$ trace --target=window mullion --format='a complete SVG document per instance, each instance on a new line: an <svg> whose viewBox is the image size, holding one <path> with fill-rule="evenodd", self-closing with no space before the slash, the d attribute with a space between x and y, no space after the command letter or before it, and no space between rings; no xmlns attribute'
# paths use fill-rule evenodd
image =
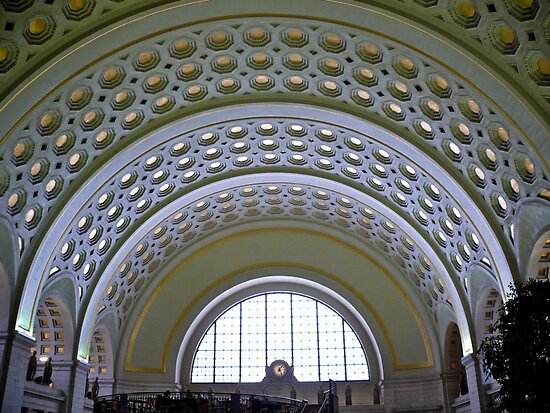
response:
<svg viewBox="0 0 550 413"><path fill-rule="evenodd" d="M214 341L213 360L213 381L215 384L216 380L216 358L217 354L216 354L217 334L217 322L215 322L214 325Z"/></svg>
<svg viewBox="0 0 550 413"><path fill-rule="evenodd" d="M267 368L268 364L268 304L267 293L265 296L265 346L265 365Z"/></svg>
<svg viewBox="0 0 550 413"><path fill-rule="evenodd" d="M343 318L342 319L342 328L343 348L344 368L344 373L345 381L347 381L347 367L346 348L345 329L345 322Z"/></svg>
<svg viewBox="0 0 550 413"><path fill-rule="evenodd" d="M239 376L239 382L241 382L242 378L242 326L243 322L242 319L243 316L242 311L242 303L240 303L239 308L240 312L239 321L240 324L239 329L239 373L238 378Z"/></svg>
<svg viewBox="0 0 550 413"><path fill-rule="evenodd" d="M293 367L294 363L294 325L293 304L293 294L290 294L290 324L291 344L291 364Z"/></svg>
<svg viewBox="0 0 550 413"><path fill-rule="evenodd" d="M320 304L316 301L315 305L316 309L316 328L317 348L317 356L318 364L317 362L318 372L318 380L321 381L321 366L320 351L320 347L319 326L319 319L318 304Z"/></svg>

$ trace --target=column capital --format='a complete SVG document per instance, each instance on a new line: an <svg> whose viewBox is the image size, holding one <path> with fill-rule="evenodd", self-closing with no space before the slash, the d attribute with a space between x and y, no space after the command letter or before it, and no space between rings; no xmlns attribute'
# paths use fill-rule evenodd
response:
<svg viewBox="0 0 550 413"><path fill-rule="evenodd" d="M25 346L30 348L36 344L36 340L33 338L26 335L21 334L20 332L15 330L7 331L0 331L0 341L10 342L19 347Z"/></svg>
<svg viewBox="0 0 550 413"><path fill-rule="evenodd" d="M88 363L77 359L78 360L74 360L73 363L74 366L77 371L84 371L85 373L89 372L90 366Z"/></svg>
<svg viewBox="0 0 550 413"><path fill-rule="evenodd" d="M461 362L465 367L469 365L476 364L478 364L480 360L478 355L475 353L471 353L466 355L461 358Z"/></svg>

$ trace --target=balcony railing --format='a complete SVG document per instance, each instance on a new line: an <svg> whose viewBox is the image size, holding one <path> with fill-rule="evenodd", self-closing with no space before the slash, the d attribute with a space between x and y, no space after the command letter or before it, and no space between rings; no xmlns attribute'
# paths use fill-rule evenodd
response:
<svg viewBox="0 0 550 413"><path fill-rule="evenodd" d="M147 392L139 393L117 394L97 397L94 402L94 413L155 413L159 412L168 413L303 413L307 404L306 400L298 400L282 397L263 395L219 393L168 392L162 393Z"/></svg>

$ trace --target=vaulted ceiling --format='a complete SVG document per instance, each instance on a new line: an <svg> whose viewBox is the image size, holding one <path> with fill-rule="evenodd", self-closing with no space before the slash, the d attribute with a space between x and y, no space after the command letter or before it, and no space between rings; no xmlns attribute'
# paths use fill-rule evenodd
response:
<svg viewBox="0 0 550 413"><path fill-rule="evenodd" d="M65 302L74 322L74 348L80 358L87 358L90 338L99 325L106 324L121 355L138 345L140 362L120 356L119 370L138 371L131 364L142 363L146 371L177 357L180 344L208 296L252 279L269 275L296 275L336 289L348 301L364 304L362 316L377 324L395 367L427 363L440 346L449 321L459 324L465 352L474 351L478 340L475 329L476 301L488 287L504 295L510 282L525 279L535 244L550 226L549 140L550 52L550 6L540 1L386 1L382 2L270 1L129 2L82 0L34 2L4 0L0 23L0 178L3 286L12 298L4 322L32 334L36 310L45 296L55 295ZM386 325L402 326L408 310L415 314L419 353L415 360L406 359L404 337ZM168 350L147 356L147 335L156 335ZM157 323L167 316L166 332ZM386 309L382 301L400 303Z"/></svg>

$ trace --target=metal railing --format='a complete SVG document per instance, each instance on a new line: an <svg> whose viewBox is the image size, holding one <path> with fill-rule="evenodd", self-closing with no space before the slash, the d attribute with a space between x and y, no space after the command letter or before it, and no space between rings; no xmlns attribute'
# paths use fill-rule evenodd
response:
<svg viewBox="0 0 550 413"><path fill-rule="evenodd" d="M316 413L339 413L338 402L338 397L337 393L336 384L333 380L329 380L329 389L324 392L324 397L323 402Z"/></svg>
<svg viewBox="0 0 550 413"><path fill-rule="evenodd" d="M307 404L306 400L298 400L282 397L266 395L219 393L167 392L162 393L148 392L109 395L96 398L94 402L94 413L221 413L303 413Z"/></svg>

